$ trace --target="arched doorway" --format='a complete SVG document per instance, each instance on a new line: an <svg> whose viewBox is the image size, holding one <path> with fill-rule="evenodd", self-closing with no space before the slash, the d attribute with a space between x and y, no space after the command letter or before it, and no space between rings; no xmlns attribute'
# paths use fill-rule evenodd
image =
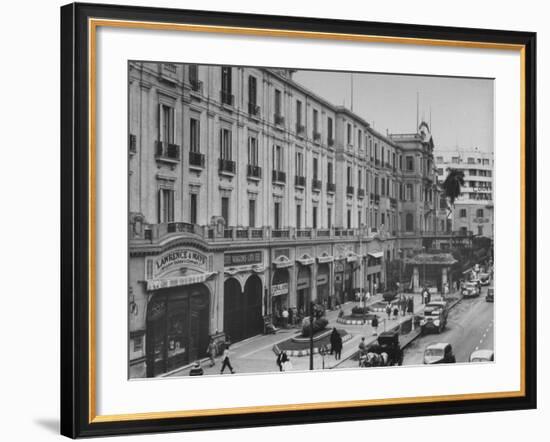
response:
<svg viewBox="0 0 550 442"><path fill-rule="evenodd" d="M245 300L244 322L245 326L245 333L246 337L253 336L262 333L263 329L262 303L263 293L262 281L257 275L253 275L248 278L245 284L244 294Z"/></svg>
<svg viewBox="0 0 550 442"><path fill-rule="evenodd" d="M248 278L242 293L240 283L234 278L227 279L224 284L224 328L226 335L231 342L237 342L247 338L261 333L263 328L262 307L262 303L263 289L261 280L257 275L253 275Z"/></svg>
<svg viewBox="0 0 550 442"><path fill-rule="evenodd" d="M309 308L309 303L311 299L311 272L309 266L300 266L297 277L297 304L296 306L299 312L300 311L308 312Z"/></svg>
<svg viewBox="0 0 550 442"><path fill-rule="evenodd" d="M236 342L242 340L244 335L241 324L243 297L240 283L234 278L229 278L224 283L224 331L227 339L231 342Z"/></svg>
<svg viewBox="0 0 550 442"><path fill-rule="evenodd" d="M153 377L178 368L204 356L208 345L209 335L209 310L210 300L209 292L206 286L202 284L194 284L194 285L157 290L148 304L147 314L146 339L147 377Z"/></svg>

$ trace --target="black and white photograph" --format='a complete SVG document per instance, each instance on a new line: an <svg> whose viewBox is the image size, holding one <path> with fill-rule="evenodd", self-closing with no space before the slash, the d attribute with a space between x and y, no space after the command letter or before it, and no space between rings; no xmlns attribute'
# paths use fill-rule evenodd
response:
<svg viewBox="0 0 550 442"><path fill-rule="evenodd" d="M493 315L495 298L493 278L494 81L489 78L444 77L382 73L322 71L281 68L128 61L128 178L129 265L128 378L139 378L349 369L364 370L377 367L461 363L489 363L495 360Z"/></svg>

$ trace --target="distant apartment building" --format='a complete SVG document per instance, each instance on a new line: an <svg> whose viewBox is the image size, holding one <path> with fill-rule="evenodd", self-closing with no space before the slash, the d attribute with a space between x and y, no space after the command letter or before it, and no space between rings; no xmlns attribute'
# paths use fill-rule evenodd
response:
<svg viewBox="0 0 550 442"><path fill-rule="evenodd" d="M263 332L265 321L276 321L281 309L291 309L296 313L307 311L312 301L330 306L353 299L359 287L373 292L386 284L386 264L410 250L420 249L426 236L441 233L436 208L439 196L433 156L434 144L428 125L423 122L415 133L381 135L357 114L329 102L295 82L289 70L183 64L129 62L129 308L130 377L158 376L204 356L209 340L236 342Z"/></svg>
<svg viewBox="0 0 550 442"><path fill-rule="evenodd" d="M443 183L450 169L457 169L463 171L464 175L465 185L462 189L462 194L455 202L455 206L452 213L452 229L461 233L472 232L473 235L493 238L494 228L493 176L494 164L493 154L476 149L470 150L445 150L438 149L434 152L439 181Z"/></svg>

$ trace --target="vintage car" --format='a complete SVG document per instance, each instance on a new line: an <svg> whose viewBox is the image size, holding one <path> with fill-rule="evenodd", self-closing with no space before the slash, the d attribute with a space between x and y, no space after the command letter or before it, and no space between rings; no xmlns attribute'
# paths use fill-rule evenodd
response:
<svg viewBox="0 0 550 442"><path fill-rule="evenodd" d="M479 279L480 283L482 286L486 286L490 284L490 274L488 273L480 273L479 275Z"/></svg>
<svg viewBox="0 0 550 442"><path fill-rule="evenodd" d="M493 287L489 287L487 291L487 293L485 298L487 302L494 302L494 289Z"/></svg>
<svg viewBox="0 0 550 442"><path fill-rule="evenodd" d="M432 302L426 305L424 309L424 313L423 317L420 322L422 333L425 333L429 331L436 331L440 334L445 327L447 322L448 311L445 304L444 306L439 300L438 302Z"/></svg>
<svg viewBox="0 0 550 442"><path fill-rule="evenodd" d="M455 363L456 359L453 352L451 344L447 343L432 343L427 346L424 352L424 356L423 360L424 364L428 364Z"/></svg>
<svg viewBox="0 0 550 442"><path fill-rule="evenodd" d="M461 290L462 296L466 298L469 297L475 297L479 296L480 292L480 288L478 283L470 281L471 282L466 282L462 284L462 288Z"/></svg>
<svg viewBox="0 0 550 442"><path fill-rule="evenodd" d="M494 361L494 351L489 349L482 349L478 350L475 350L475 351L471 353L469 360L471 362L490 362Z"/></svg>

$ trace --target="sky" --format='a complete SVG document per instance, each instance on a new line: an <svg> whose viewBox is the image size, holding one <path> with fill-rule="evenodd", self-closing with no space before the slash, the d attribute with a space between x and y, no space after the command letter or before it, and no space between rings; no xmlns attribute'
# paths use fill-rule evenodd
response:
<svg viewBox="0 0 550 442"><path fill-rule="evenodd" d="M493 152L493 123L494 113L493 80L462 78L353 73L353 111L373 126L378 132L385 134L387 129L392 133L410 133L415 132L417 114L417 92L419 105L419 121L423 119L429 124L431 118L431 130L436 149L451 150L457 148L463 150L472 150L477 147L484 152ZM351 73L299 70L293 76L294 80L334 104L351 108Z"/></svg>

